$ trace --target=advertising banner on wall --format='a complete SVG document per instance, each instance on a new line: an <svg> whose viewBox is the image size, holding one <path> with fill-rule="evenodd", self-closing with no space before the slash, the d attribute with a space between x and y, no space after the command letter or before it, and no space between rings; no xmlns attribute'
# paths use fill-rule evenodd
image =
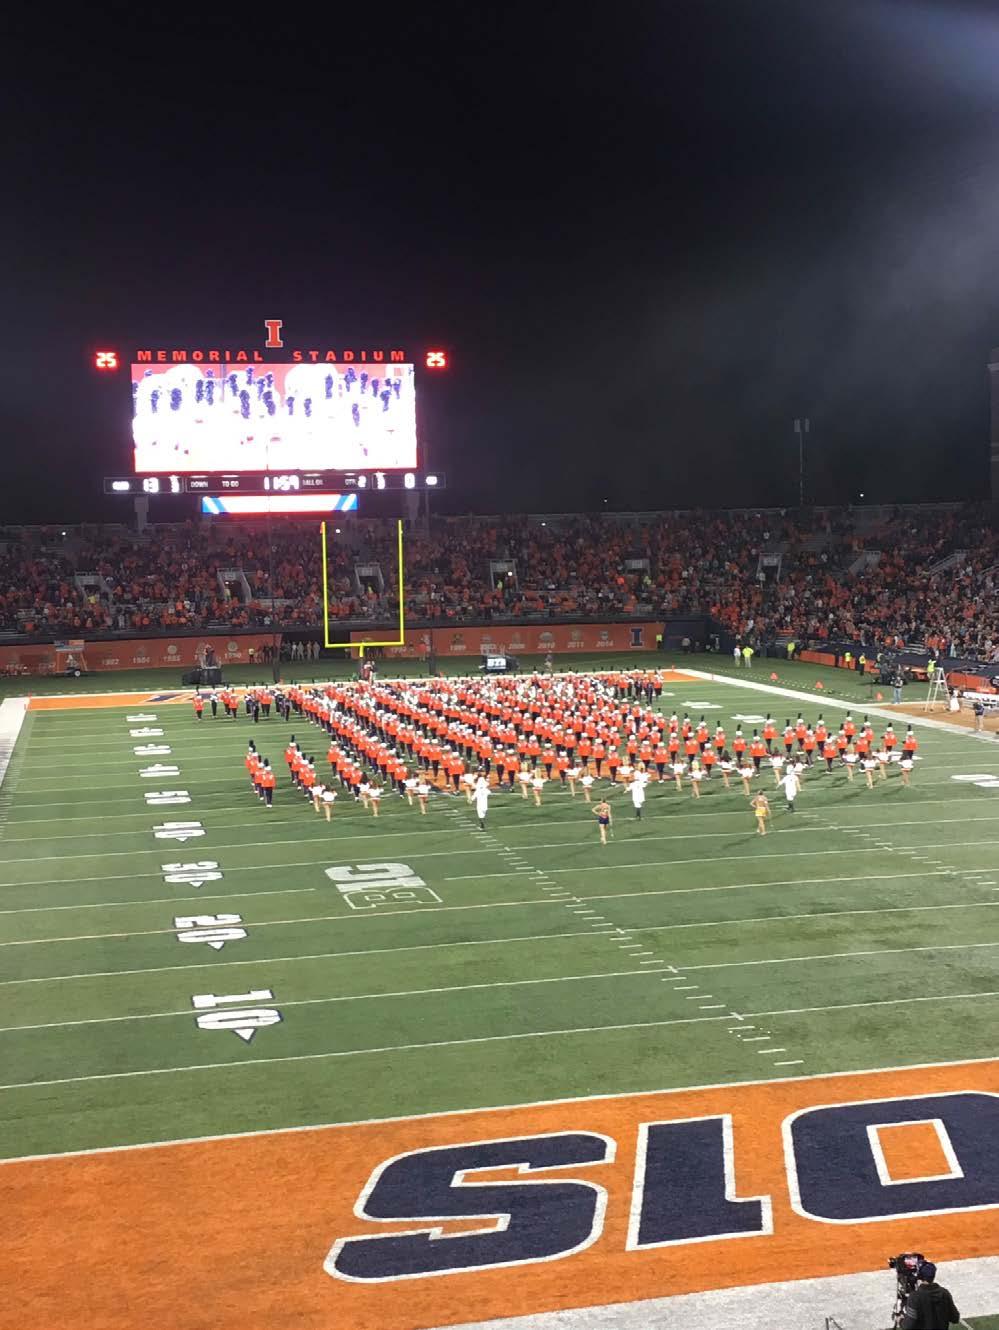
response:
<svg viewBox="0 0 999 1330"><path fill-rule="evenodd" d="M75 662L88 672L116 670L175 667L184 671L200 664L208 647L213 649L217 665L245 664L260 660L263 646L275 642L272 634L244 635L225 634L178 638L134 639L79 643L74 653ZM40 646L0 647L0 672L9 673L51 674L67 670L67 655L54 644Z"/></svg>
<svg viewBox="0 0 999 1330"><path fill-rule="evenodd" d="M484 655L587 654L605 651L621 652L653 649L660 625L652 622L602 624L506 626L470 628L456 627L416 631L406 645L384 648L386 658L424 658L431 644L437 656L477 658ZM352 641L360 642L371 638L371 632L356 632L351 635Z"/></svg>

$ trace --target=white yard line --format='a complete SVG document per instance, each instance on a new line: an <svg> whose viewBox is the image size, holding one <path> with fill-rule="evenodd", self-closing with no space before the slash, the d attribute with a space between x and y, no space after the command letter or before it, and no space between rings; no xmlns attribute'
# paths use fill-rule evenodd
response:
<svg viewBox="0 0 999 1330"><path fill-rule="evenodd" d="M472 1113L509 1113L515 1109L531 1109L629 1101L654 1095L669 1101L671 1096L686 1096L693 1092L728 1090L738 1086L773 1086L775 1079L754 1077L717 1082L629 1091L567 1096L537 1101L523 1101L513 1104L494 1104L348 1121L337 1121L196 1136L1 1158L0 1167L51 1159L97 1156L138 1151L170 1149L209 1142L296 1135L304 1132L349 1130L358 1126L372 1126L402 1122L409 1123L464 1117ZM950 1067L971 1068L995 1063L995 1057L976 1057L882 1067L852 1067L844 1070L803 1073L779 1078L795 1085L892 1073L906 1073ZM222 1063L223 1067L248 1064ZM745 1024L741 1029L754 1028Z"/></svg>
<svg viewBox="0 0 999 1330"><path fill-rule="evenodd" d="M569 1035L612 1032L709 1022L725 1017L694 1017L654 1022L644 1022L592 1027L570 1027L562 1029L465 1038L456 1040L437 1041L319 1053L261 1058L247 1060L149 1069L16 1083L0 1084L0 1091L22 1089L47 1088L52 1086L220 1069L243 1069L266 1065L394 1053L532 1039L561 1038Z"/></svg>
<svg viewBox="0 0 999 1330"><path fill-rule="evenodd" d="M691 859L673 859L662 861L642 861L631 864L612 862L599 864L547 869L548 874L603 872L610 870L616 875L635 869L654 867L669 867L673 865L719 863L730 861L748 863L763 859L810 858L827 858L832 855L858 855L857 847L851 846L834 849L823 846L815 850L756 853L744 848L743 852L720 856L701 856ZM919 851L938 848L956 850L988 848L999 844L999 840L965 841L958 845L948 842L906 847L892 845L888 847L894 852ZM461 875L443 878L447 882L463 881L510 876L506 872L485 874ZM756 832L746 832L746 840L757 840ZM814 833L817 829L811 825L810 830Z"/></svg>
<svg viewBox="0 0 999 1330"><path fill-rule="evenodd" d="M984 900L923 906L918 905L833 911L817 911L756 917L736 917L724 920L697 921L675 924L629 925L632 933L665 931L690 928L735 927L758 923L782 924L790 920L811 919L858 915L871 915L942 910L992 908L999 906L999 901ZM137 904L166 903L194 900L216 900L251 899L257 895L288 894L318 890L314 887L249 893L230 893L164 898L148 902L108 902L97 905L74 905L51 907L32 907L27 909L0 912L6 914L45 912L51 909L67 909L133 907ZM481 904L436 907L434 913L544 906L555 904L555 899L527 899L520 901L494 902ZM640 892L588 897L582 899L613 901L637 897L671 895L694 891L735 888L694 888L671 891ZM322 920L333 919L339 924L369 922L366 916L319 916ZM415 914L427 917L427 910L411 909L382 912L378 918ZM253 927L297 924L305 920L297 919L254 922ZM765 883L743 884L743 887L791 885L802 885L797 879L786 883ZM918 873L892 876L904 877L933 875ZM128 936L127 932L104 936ZM536 936L564 936L559 933ZM38 982L14 980L1 982ZM74 939L44 939L49 941ZM578 935L586 935L580 929Z"/></svg>
<svg viewBox="0 0 999 1330"><path fill-rule="evenodd" d="M5 837L5 844L28 843L32 844L128 836L134 838L145 835L145 827L133 830L115 831L98 830L78 833ZM986 823L995 820L991 814L976 817L932 819L922 817L910 820L894 819L889 822L844 824L844 830L863 830L917 826ZM158 853L156 849L139 849L79 853L71 851L53 855L36 855L23 858L3 858L4 863L43 862L116 857ZM358 833L337 834L334 842L338 844L353 841L376 840L382 843L388 838L427 835L439 836L447 831L447 827L437 827L423 831L412 829ZM644 844L655 841L679 841L697 839L721 839L733 837L742 842L745 832L733 831L655 835L630 838L621 842L621 846ZM219 847L238 849L316 843L332 844L334 838L328 833L320 836L300 836L279 840L272 839L262 842L237 840ZM490 852L488 848L474 847L468 849L411 853L409 858L456 856ZM578 844L574 839L555 843L527 844L507 848L534 852L542 850L565 850ZM213 833L246 831L245 815L241 822L220 822L211 826ZM211 822L215 815L233 811L245 814L246 808L207 808L203 815ZM806 827L778 827L772 835L802 834ZM8 827L27 826L36 821L51 824L51 818L10 821ZM157 814L157 809L148 807L144 811L122 816L148 819ZM86 817L57 819L57 823L76 820L91 822L102 819L99 812ZM267 825L301 825L300 819L280 818ZM917 848L954 848L949 842ZM706 816L731 816L733 812L727 811ZM978 841L971 844L992 845L995 841ZM825 850L820 853L834 853L838 851ZM105 820L116 820L114 815Z"/></svg>
<svg viewBox="0 0 999 1330"><path fill-rule="evenodd" d="M862 881L867 882L951 875L959 870L944 868L909 873L873 874L819 878L796 878L684 888L676 888L647 894L696 894L707 892L747 889L759 886L800 886ZM62 886L93 882L105 882L151 878L158 879L162 876L161 872L23 881L0 884L0 890L31 889L42 886ZM226 876L259 871L280 871L296 867L319 867L323 860L310 860L272 865L250 865L225 868ZM41 912L46 912L53 909L96 908L92 905L82 904L78 906L68 905L27 907L0 911L0 915ZM110 902L107 904L132 904L139 906L173 898L162 898L155 902L136 900L125 902ZM990 870L962 870L965 876L975 877ZM320 888L295 888L290 891L315 890ZM553 895L562 889L547 886ZM675 864L701 861L674 860ZM627 896L646 894L640 893L622 893ZM461 880L475 880L474 875ZM264 892L246 894L270 894ZM200 895L189 899L201 899ZM513 875L499 874L505 877Z"/></svg>
<svg viewBox="0 0 999 1330"><path fill-rule="evenodd" d="M517 1033L309 1054L259 1058L243 1061L197 1064L13 1083L0 1084L0 1091L9 1090L47 1088L54 1086L222 1069L244 1069L274 1064L385 1054L531 1039L559 1038L580 1034L601 1034L633 1030L718 1022L729 1018L723 1015L717 1017L705 1016L587 1027L570 1027L561 1029ZM749 1016L819 1013L913 1003L960 1001L999 997L999 991L932 995L868 1002L742 1013ZM829 1072L830 1077L839 1073Z"/></svg>
<svg viewBox="0 0 999 1330"><path fill-rule="evenodd" d="M440 950L458 947L487 946L503 946L517 943L563 939L582 939L591 936L585 929L574 931L514 936L509 938L467 940L406 945L398 947L370 948L333 952L223 960L207 960L197 963L100 972L84 972L72 974L0 980L0 987L53 982L79 981L185 971L260 965L275 965L302 961L329 960L404 953L414 951Z"/></svg>
<svg viewBox="0 0 999 1330"><path fill-rule="evenodd" d="M57 911L135 907L156 904L180 903L189 901L254 899L259 896L312 893L318 891L318 887L302 887L298 888L275 889L215 894L178 895L169 897L144 900L131 899L119 901L26 907L15 909L0 910L0 916L39 913L49 913Z"/></svg>
<svg viewBox="0 0 999 1330"><path fill-rule="evenodd" d="M352 1002L374 1001L495 989L631 977L650 978L648 971L630 970L622 972L595 972L591 974L559 976L547 978L519 979L408 990L339 995L316 998L282 1000L280 1008ZM182 1017L190 1018L198 1014L190 1007L176 1010L12 1026L0 1028L0 1034L158 1019Z"/></svg>

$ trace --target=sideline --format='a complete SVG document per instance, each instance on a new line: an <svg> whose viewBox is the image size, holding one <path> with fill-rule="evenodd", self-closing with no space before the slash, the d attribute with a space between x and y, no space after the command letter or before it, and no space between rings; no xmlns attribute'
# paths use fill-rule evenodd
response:
<svg viewBox="0 0 999 1330"><path fill-rule="evenodd" d="M660 1330L758 1330L763 1323L771 1330L801 1330L824 1325L826 1317L833 1317L843 1330L866 1330L888 1322L895 1289L890 1270L711 1290L707 1292L493 1320L449 1326L449 1330L648 1330L653 1326ZM994 1313L999 1296L999 1256L947 1261L941 1268L941 1280L953 1290L964 1318Z"/></svg>
<svg viewBox="0 0 999 1330"><path fill-rule="evenodd" d="M818 701L843 708L852 713L875 716L894 723L901 716L914 723L944 732L993 742L997 736L990 732L981 733L930 716L920 717L865 703L854 704L825 691L820 695L786 688L761 681L734 678L691 669L688 673L702 681L776 695L814 705Z"/></svg>
<svg viewBox="0 0 999 1330"><path fill-rule="evenodd" d="M0 705L0 786L5 779L13 752L27 713L29 699L25 697L5 699Z"/></svg>

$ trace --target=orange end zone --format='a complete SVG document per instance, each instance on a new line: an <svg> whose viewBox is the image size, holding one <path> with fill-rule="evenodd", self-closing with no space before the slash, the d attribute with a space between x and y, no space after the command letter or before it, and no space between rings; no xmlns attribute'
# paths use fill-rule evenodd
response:
<svg viewBox="0 0 999 1330"><path fill-rule="evenodd" d="M943 1176L949 1174L950 1166L940 1134L930 1121L882 1127L877 1133L878 1141L883 1156L885 1172L893 1183Z"/></svg>
<svg viewBox="0 0 999 1330"><path fill-rule="evenodd" d="M960 1210L849 1222L816 1221L794 1208L781 1132L786 1118L811 1108L886 1099L908 1104L914 1120L924 1096L978 1094L980 1107L999 1092L999 1060L890 1072L879 1072L575 1101L285 1132L78 1156L9 1162L0 1167L0 1210L5 1222L0 1268L2 1330L52 1330L53 1326L131 1330L138 1324L180 1330L331 1330L416 1330L514 1315L882 1268L887 1255L904 1250L928 1250L938 1261L992 1254L999 1244L996 1202ZM375 1224L357 1217L353 1208L373 1170L393 1156L428 1148L570 1131L602 1134L615 1142L613 1160L549 1174L550 1181L582 1179L607 1189L606 1221L597 1240L560 1259L497 1269L370 1283L346 1282L323 1271L336 1239L419 1229L420 1220ZM638 1250L627 1250L640 1125L731 1114L735 1198L772 1197L772 1232ZM911 1144L939 1174L931 1142L916 1131ZM491 1170L474 1181L517 1177L512 1170ZM468 1229L466 1221L441 1224L445 1234Z"/></svg>
<svg viewBox="0 0 999 1330"><path fill-rule="evenodd" d="M28 699L28 711L100 709L136 705L170 705L182 702L190 702L194 696L193 690L162 690L126 693L35 696Z"/></svg>

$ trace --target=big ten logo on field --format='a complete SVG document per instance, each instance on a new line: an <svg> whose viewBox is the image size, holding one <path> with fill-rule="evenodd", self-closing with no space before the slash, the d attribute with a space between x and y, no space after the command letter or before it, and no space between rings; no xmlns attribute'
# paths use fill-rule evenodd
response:
<svg viewBox="0 0 999 1330"><path fill-rule="evenodd" d="M405 908L416 906L442 904L441 898L406 864L380 862L349 866L338 866L325 869L327 877L335 884L349 907L356 910L368 910L388 907Z"/></svg>
<svg viewBox="0 0 999 1330"><path fill-rule="evenodd" d="M157 721L158 717L157 714L139 713L126 716L127 722L131 724L142 724Z"/></svg>
<svg viewBox="0 0 999 1330"><path fill-rule="evenodd" d="M221 950L227 942L246 939L247 935L245 928L239 926L242 922L242 916L233 912L213 915L181 916L174 918L173 925L177 932L177 940L182 943L191 943L204 944L215 950Z"/></svg>
<svg viewBox="0 0 999 1330"><path fill-rule="evenodd" d="M149 779L158 777L175 776L180 775L180 768L176 765L157 762L143 768L140 768L139 773L140 778Z"/></svg>
<svg viewBox="0 0 999 1330"><path fill-rule="evenodd" d="M155 738L162 737L164 733L163 729L158 727L141 726L139 727L130 729L129 734L131 738Z"/></svg>
<svg viewBox="0 0 999 1330"><path fill-rule="evenodd" d="M999 1231L999 1061L560 1102L349 1127L349 1141L337 1135L336 1219L323 1269L343 1286L346 1321L398 1330L445 1324L447 1306L476 1306L476 1320L880 1268L894 1250L930 1250L938 1261L991 1254ZM405 1300L392 1286L408 1280ZM915 1083L927 1093L899 1093ZM517 1267L515 1289L507 1272Z"/></svg>
<svg viewBox="0 0 999 1330"><path fill-rule="evenodd" d="M192 1005L198 1013L196 1020L197 1027L203 1031L226 1031L233 1032L246 1043L251 1042L257 1030L280 1023L282 1019L281 1011L274 1007L242 1006L237 1004L254 1004L273 1001L273 992L268 989L228 995L200 994L192 996Z"/></svg>
<svg viewBox="0 0 999 1330"><path fill-rule="evenodd" d="M145 744L132 747L135 756L144 757L170 755L172 752L171 746L164 744Z"/></svg>

